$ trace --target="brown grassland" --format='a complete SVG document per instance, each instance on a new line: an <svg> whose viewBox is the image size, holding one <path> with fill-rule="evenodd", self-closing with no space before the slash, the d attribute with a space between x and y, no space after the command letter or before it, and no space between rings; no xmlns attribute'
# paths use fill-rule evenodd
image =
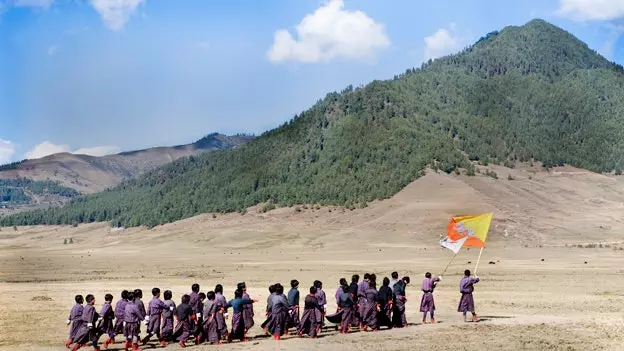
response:
<svg viewBox="0 0 624 351"><path fill-rule="evenodd" d="M237 281L247 281L250 295L262 301L256 307L256 323L249 343L218 346L223 350L414 350L422 347L429 350L611 350L624 349L624 278L624 249L624 180L620 177L606 176L568 167L558 168L547 172L527 166L513 169L491 166L500 179L485 176L485 167L474 177L429 173L390 199L369 204L367 208L350 211L335 207L300 206L261 213L252 207L247 214L204 215L155 228L131 228L121 232L111 231L107 223L68 227L40 227L2 228L0 235L0 350L63 350L68 331L65 322L75 294L95 294L98 310L106 293L113 293L116 302L121 289L143 288L146 302L152 286L173 290L175 303L196 281L205 292L222 282L230 299ZM285 285L294 277L301 282L302 297L313 280L323 280L331 311L336 307L332 297L340 278L371 271L381 278L394 270L411 277L413 284L407 288L409 328L375 333L355 333L345 336L329 330L316 340L288 337L279 342L261 336L262 312L270 283L280 282ZM453 254L437 245L450 216L457 214L476 214L493 211L495 216L478 274L483 281L475 287L475 301L482 323L462 323L456 310L459 298L458 282L464 269L474 269L478 250L462 250L435 291L438 325L420 325L420 283L426 271L439 274ZM211 350L217 346L189 346L193 350ZM166 350L178 349L178 345L169 345ZM63 244L70 237L74 244ZM121 349L119 342L111 349Z"/></svg>

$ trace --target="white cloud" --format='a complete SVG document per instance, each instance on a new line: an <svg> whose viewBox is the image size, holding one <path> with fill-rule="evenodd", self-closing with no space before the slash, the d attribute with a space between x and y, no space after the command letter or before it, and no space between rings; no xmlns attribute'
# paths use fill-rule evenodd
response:
<svg viewBox="0 0 624 351"><path fill-rule="evenodd" d="M101 16L106 26L114 31L121 30L128 21L131 16L135 13L138 6L146 0L90 0L90 3Z"/></svg>
<svg viewBox="0 0 624 351"><path fill-rule="evenodd" d="M58 153L69 152L69 145L56 145L47 141L46 141L36 146L33 150L26 153L25 156L26 159L35 159Z"/></svg>
<svg viewBox="0 0 624 351"><path fill-rule="evenodd" d="M49 45L47 49L47 54L50 56L54 56L56 53L58 49L58 45Z"/></svg>
<svg viewBox="0 0 624 351"><path fill-rule="evenodd" d="M83 148L79 149L71 152L74 154L77 154L95 156L102 156L120 153L121 151L118 146L95 146L97 147Z"/></svg>
<svg viewBox="0 0 624 351"><path fill-rule="evenodd" d="M15 148L12 142L6 140L0 139L0 165L10 163L15 152Z"/></svg>
<svg viewBox="0 0 624 351"><path fill-rule="evenodd" d="M14 4L15 7L36 7L47 8L55 1L53 0L16 0Z"/></svg>
<svg viewBox="0 0 624 351"><path fill-rule="evenodd" d="M102 156L119 153L122 150L117 146L99 146L77 149L79 150L71 151L70 145L57 145L47 141L46 141L36 146L33 150L26 153L25 158L30 159L36 159L59 153L68 153L95 156ZM0 152L0 158L1 156L1 150Z"/></svg>
<svg viewBox="0 0 624 351"><path fill-rule="evenodd" d="M561 16L581 21L588 20L613 20L624 17L624 1L620 0L559 0L559 8L557 12Z"/></svg>
<svg viewBox="0 0 624 351"><path fill-rule="evenodd" d="M435 59L458 51L461 47L461 40L447 29L439 29L438 31L430 36L425 37L424 60ZM455 24L451 24L451 29L455 28Z"/></svg>
<svg viewBox="0 0 624 351"><path fill-rule="evenodd" d="M306 15L296 27L296 39L285 29L281 29L275 32L273 44L267 54L269 60L274 63L291 60L308 63L325 62L338 58L367 60L373 58L377 50L390 46L390 41L385 32L382 24L376 22L365 13L361 11L353 11L345 10L343 0L330 0L311 14Z"/></svg>

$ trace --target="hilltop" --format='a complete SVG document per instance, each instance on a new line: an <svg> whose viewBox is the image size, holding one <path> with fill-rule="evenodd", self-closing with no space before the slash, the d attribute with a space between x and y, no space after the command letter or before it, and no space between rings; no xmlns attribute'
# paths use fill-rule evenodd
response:
<svg viewBox="0 0 624 351"><path fill-rule="evenodd" d="M243 212L249 207L266 201L285 206L302 203L364 207L371 201L390 197L422 175L428 166L441 171L474 174L476 164L498 164L511 167L520 162L542 162L546 169L567 164L597 172L621 172L624 161L624 137L624 69L608 61L569 33L542 20L534 20L521 27L512 26L490 33L460 53L429 62L386 81L375 81L362 88L348 87L339 93L331 93L308 110L297 115L290 121L235 150L221 150L179 160L122 183L117 187L92 196L78 198L62 209L24 213L0 219L2 225L110 221L117 226L159 225L206 212Z"/></svg>
<svg viewBox="0 0 624 351"><path fill-rule="evenodd" d="M116 186L126 179L132 178L145 172L187 156L193 156L206 151L233 148L239 147L254 138L248 136L240 135L230 136L214 133L190 144L168 147L158 147L99 157L67 153L59 153L42 158L22 161L0 167L0 195L6 195L0 198L0 206L16 208L59 205L80 194L90 194L102 191ZM32 191L32 187L38 187L40 191Z"/></svg>

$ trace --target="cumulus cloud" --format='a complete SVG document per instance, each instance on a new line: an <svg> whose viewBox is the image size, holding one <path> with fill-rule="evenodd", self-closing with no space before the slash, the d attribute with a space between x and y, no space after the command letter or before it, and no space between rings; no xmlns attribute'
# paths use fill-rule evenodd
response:
<svg viewBox="0 0 624 351"><path fill-rule="evenodd" d="M11 162L13 156L15 152L15 147L12 143L12 142L6 140L0 139L0 165L5 164Z"/></svg>
<svg viewBox="0 0 624 351"><path fill-rule="evenodd" d="M99 14L107 27L114 31L121 30L136 11L139 5L146 0L90 0L90 3Z"/></svg>
<svg viewBox="0 0 624 351"><path fill-rule="evenodd" d="M14 4L15 7L37 7L46 8L50 6L54 1L55 0L16 0Z"/></svg>
<svg viewBox="0 0 624 351"><path fill-rule="evenodd" d="M35 159L58 153L69 152L69 145L56 145L50 142L46 141L36 146L30 151L25 154L25 159Z"/></svg>
<svg viewBox="0 0 624 351"><path fill-rule="evenodd" d="M624 17L624 1L620 0L559 0L559 5L558 14L571 19L584 21L587 20L614 20Z"/></svg>
<svg viewBox="0 0 624 351"><path fill-rule="evenodd" d="M382 24L375 21L362 11L352 11L344 9L344 0L330 0L311 14L306 15L295 28L296 34L295 38L287 29L281 29L275 32L273 44L266 55L271 62L276 63L290 60L308 63L327 62L337 58L364 60L371 59L379 49L385 48L390 45L390 41L386 34Z"/></svg>
<svg viewBox="0 0 624 351"><path fill-rule="evenodd" d="M97 147L83 148L79 149L71 152L74 154L77 154L95 156L102 156L120 153L121 151L118 146L95 146Z"/></svg>
<svg viewBox="0 0 624 351"><path fill-rule="evenodd" d="M458 51L461 47L461 40L450 31L446 29L439 29L438 31L430 36L425 37L424 60L435 59ZM451 24L450 28L454 31L455 25Z"/></svg>

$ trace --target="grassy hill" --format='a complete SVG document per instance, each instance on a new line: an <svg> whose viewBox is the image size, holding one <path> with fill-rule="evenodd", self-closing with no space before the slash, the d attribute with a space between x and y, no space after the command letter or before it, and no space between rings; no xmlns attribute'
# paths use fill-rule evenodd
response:
<svg viewBox="0 0 624 351"><path fill-rule="evenodd" d="M268 201L284 205L303 203L339 204L350 207L361 206L372 200L389 197L420 176L428 164L449 173L461 167L471 173L472 161L512 165L517 161L540 160L548 167L565 163L598 172L621 172L624 161L624 76L622 67L606 60L570 34L541 20L534 20L521 27L509 27L490 33L462 52L424 64L386 81L375 81L362 88L348 87L339 93L332 93L285 124L234 150L222 150L182 159L98 194L75 199L62 209L41 210L0 218L0 225L111 221L114 225L135 226L141 225L154 226L206 212L242 211L249 206Z"/></svg>

